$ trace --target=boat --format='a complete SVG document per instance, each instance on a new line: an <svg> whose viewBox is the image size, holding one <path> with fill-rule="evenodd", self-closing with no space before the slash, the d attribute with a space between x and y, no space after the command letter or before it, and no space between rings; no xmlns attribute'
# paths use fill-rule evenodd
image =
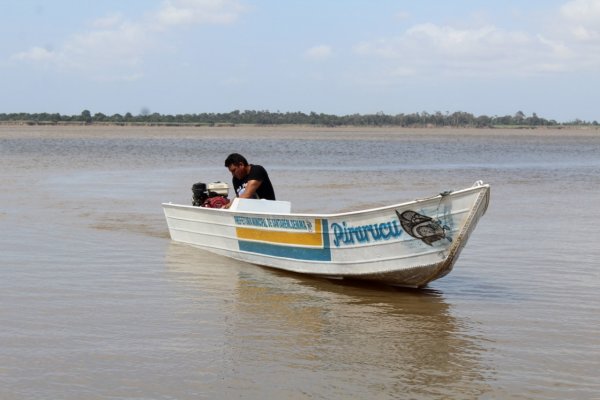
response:
<svg viewBox="0 0 600 400"><path fill-rule="evenodd" d="M477 180L471 187L454 191L446 191L430 197L397 204L358 211L328 214L314 214L292 213L290 202L234 198L229 209L167 203L162 205L172 240L194 246L201 249L248 263L299 273L330 278L373 281L391 285L421 288L450 272L479 220L486 212L490 197L490 185Z"/></svg>

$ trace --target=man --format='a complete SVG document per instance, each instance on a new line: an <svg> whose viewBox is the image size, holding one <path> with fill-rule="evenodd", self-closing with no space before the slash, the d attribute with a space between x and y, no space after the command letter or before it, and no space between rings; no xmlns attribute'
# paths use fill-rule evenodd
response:
<svg viewBox="0 0 600 400"><path fill-rule="evenodd" d="M225 165L232 174L232 179L233 187L237 197L244 198L249 198L275 200L275 196L273 187L266 170L262 166L249 164L244 156L237 153L233 153L228 156L225 161Z"/></svg>

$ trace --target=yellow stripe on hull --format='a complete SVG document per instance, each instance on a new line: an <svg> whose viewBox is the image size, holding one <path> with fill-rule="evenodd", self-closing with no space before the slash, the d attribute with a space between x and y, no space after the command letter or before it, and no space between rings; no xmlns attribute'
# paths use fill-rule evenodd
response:
<svg viewBox="0 0 600 400"><path fill-rule="evenodd" d="M244 240L251 240L264 242L294 245L314 246L321 247L323 246L323 241L321 229L321 220L317 219L315 222L315 232L296 232L278 231L249 228L236 227L237 238Z"/></svg>

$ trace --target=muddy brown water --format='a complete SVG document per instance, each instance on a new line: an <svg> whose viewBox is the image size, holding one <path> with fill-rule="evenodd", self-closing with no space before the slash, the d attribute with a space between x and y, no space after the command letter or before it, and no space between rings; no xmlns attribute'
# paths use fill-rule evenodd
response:
<svg viewBox="0 0 600 400"><path fill-rule="evenodd" d="M543 130L527 131L471 130L324 129L300 127L262 128L28 127L0 125L0 399L109 399L283 398L288 399L497 398L600 399L600 130ZM292 200L294 211L334 212L395 203L468 186L480 179L492 185L490 206L450 274L421 290L405 290L355 282L331 281L277 271L234 261L170 241L160 202L190 203L192 183L231 179L222 163L228 153L236 151L268 169L279 199Z"/></svg>

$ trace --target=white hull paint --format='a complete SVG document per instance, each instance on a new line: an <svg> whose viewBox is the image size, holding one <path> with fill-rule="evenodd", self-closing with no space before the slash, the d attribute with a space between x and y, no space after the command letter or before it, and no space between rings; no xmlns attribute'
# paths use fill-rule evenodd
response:
<svg viewBox="0 0 600 400"><path fill-rule="evenodd" d="M289 212L289 203L236 199L229 210L162 203L171 237L175 241L189 244L217 254L254 264L305 274L376 281L394 285L420 287L449 273L481 216L485 213L489 202L490 186L477 181L473 187L410 202L362 211L334 214L297 214Z"/></svg>

